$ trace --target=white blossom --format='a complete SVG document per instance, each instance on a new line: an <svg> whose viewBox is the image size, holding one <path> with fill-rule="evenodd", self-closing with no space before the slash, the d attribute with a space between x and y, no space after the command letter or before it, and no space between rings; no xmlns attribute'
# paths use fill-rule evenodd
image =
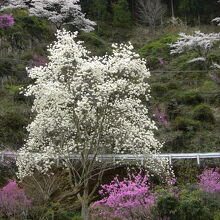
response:
<svg viewBox="0 0 220 220"><path fill-rule="evenodd" d="M26 5L24 0L7 0L5 4L0 8L0 12L1 11L8 9L26 9L27 7L27 5Z"/></svg>
<svg viewBox="0 0 220 220"><path fill-rule="evenodd" d="M190 61L189 60L190 63L199 61L203 61L206 69L209 64L209 61L208 56L210 52L218 41L220 41L220 33L203 33L199 31L195 31L194 35L188 35L184 33L179 33L180 38L175 43L171 44L169 44L171 48L170 54L180 54L184 52L192 50L197 52L198 53L198 57L196 57Z"/></svg>
<svg viewBox="0 0 220 220"><path fill-rule="evenodd" d="M32 0L30 10L29 9L30 15L33 15L46 18L53 23L59 28L64 24L71 24L77 27L78 29L89 32L94 30L93 26L97 24L96 23L90 20L85 17L85 14L82 13L80 3L79 5L79 0Z"/></svg>
<svg viewBox="0 0 220 220"><path fill-rule="evenodd" d="M149 117L146 102L150 97L147 92L150 88L146 80L150 77L150 73L146 66L145 60L140 58L132 49L133 48L131 44L126 45L122 44L118 45L114 45L113 54L102 57L93 57L89 56L89 52L82 46L82 42L75 41L77 33L72 34L64 30L57 32L57 41L49 47L50 56L49 57L50 62L45 67L35 67L28 70L29 75L36 83L29 85L24 94L27 96L34 96L34 101L32 110L37 115L27 128L29 135L25 145L21 148L20 153L38 153L32 160L27 156L20 157L17 162L18 168L18 174L21 178L32 173L36 169L44 172L48 172L55 162L53 158L62 157L64 166L68 167L69 155L74 154L80 155L83 160L87 161L89 155L94 155L94 164L97 155L104 154L113 154L128 153L138 156L141 154L147 155L145 165L157 172L163 173L169 167L166 159L158 158L154 158L152 154L159 154L162 144L154 137L154 130L157 128L154 122Z"/></svg>

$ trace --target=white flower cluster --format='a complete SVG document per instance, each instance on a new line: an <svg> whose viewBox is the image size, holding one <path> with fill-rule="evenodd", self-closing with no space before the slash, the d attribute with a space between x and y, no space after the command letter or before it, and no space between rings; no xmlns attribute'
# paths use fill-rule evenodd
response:
<svg viewBox="0 0 220 220"><path fill-rule="evenodd" d="M17 164L19 168L19 175L21 178L32 173L36 169L46 173L55 162L52 158L63 157L64 164L71 154L79 154L84 160L88 155L113 154L120 154L129 153L137 156L141 154L147 155L146 165L158 172L163 172L168 166L167 160L153 157L153 154L159 154L162 144L154 137L153 130L157 129L154 122L149 118L146 106L146 101L150 98L149 94L150 88L146 80L150 75L149 71L146 67L145 60L139 58L137 54L132 51L133 48L131 44L125 45L113 45L113 51L112 55L106 55L103 57L89 56L89 52L83 47L81 42L75 40L77 33L72 34L64 30L57 32L57 41L49 47L50 56L49 57L50 62L45 67L36 67L28 70L30 77L36 82L32 85L30 85L24 93L27 97L32 95L35 97L32 110L36 113L36 117L28 127L29 136L24 147L19 151L22 153L37 153L32 161L28 156L23 156L18 159Z"/></svg>
<svg viewBox="0 0 220 220"><path fill-rule="evenodd" d="M9 9L26 9L27 7L27 5L26 5L24 0L9 0L0 8L0 12L1 11Z"/></svg>
<svg viewBox="0 0 220 220"><path fill-rule="evenodd" d="M208 54L215 44L216 42L220 40L220 33L208 33L208 34L200 32L201 31L195 31L195 34L193 35L186 35L185 33L181 33L179 34L180 38L175 43L171 44L169 44L171 48L170 54L179 54L184 52L188 50L193 50L197 51L200 56L197 58L195 58L192 60L188 62L205 61L207 60L207 58Z"/></svg>
<svg viewBox="0 0 220 220"><path fill-rule="evenodd" d="M220 25L220 17L216 17L218 18L213 19L212 22L216 22L219 27ZM219 2L220 4L220 1L218 1Z"/></svg>
<svg viewBox="0 0 220 220"><path fill-rule="evenodd" d="M17 9L28 8L30 15L33 15L39 17L45 18L55 24L57 28L59 28L64 24L69 24L73 25L79 29L84 31L89 32L94 30L93 26L97 25L96 24L96 23L86 18L84 13L82 13L80 3L79 5L79 0L32 0L30 4L30 8L29 9L25 3L25 0L8 0L5 6L2 7L1 10L10 9Z"/></svg>

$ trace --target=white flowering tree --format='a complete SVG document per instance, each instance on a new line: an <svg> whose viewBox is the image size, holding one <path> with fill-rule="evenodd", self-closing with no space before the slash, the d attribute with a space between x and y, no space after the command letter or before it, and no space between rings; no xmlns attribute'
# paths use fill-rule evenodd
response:
<svg viewBox="0 0 220 220"><path fill-rule="evenodd" d="M32 0L30 9L29 11L31 15L35 15L36 16L45 18L52 22L52 23L56 25L57 28L61 28L63 24L71 24L75 26L79 29L87 32L92 31L95 29L92 27L96 25L96 23L86 18L84 13L82 13L80 3L79 5L79 0Z"/></svg>
<svg viewBox="0 0 220 220"><path fill-rule="evenodd" d="M27 1L24 0L3 0L3 2L1 4L0 11L1 11L8 9L27 9L27 6L25 2Z"/></svg>
<svg viewBox="0 0 220 220"><path fill-rule="evenodd" d="M8 9L28 9L30 15L48 19L51 22L55 25L57 29L61 28L63 25L68 24L72 25L78 29L78 30L82 30L88 32L93 31L96 24L96 23L86 18L84 13L82 13L80 3L79 5L79 0L33 0L29 3L28 0L5 0L2 4L0 11L2 11Z"/></svg>
<svg viewBox="0 0 220 220"><path fill-rule="evenodd" d="M220 17L217 17L211 21L217 23L218 26L220 26ZM220 0L218 1L220 4Z"/></svg>
<svg viewBox="0 0 220 220"><path fill-rule="evenodd" d="M90 57L88 51L83 47L81 42L75 40L77 33L72 34L64 30L57 32L57 41L48 49L50 54L49 58L50 62L44 67L35 67L28 70L30 78L34 80L34 84L29 86L25 92L25 96L34 96L34 101L32 109L36 116L33 121L27 128L29 137L19 153L25 154L17 160L19 178L32 175L35 169L47 174L56 163L56 158L60 158L60 164L68 169L72 188L82 205L82 215L84 219L88 219L88 204L100 183L104 171L113 167L113 161L100 161L98 155L109 154L123 154L128 153L137 156L141 154L146 155L146 160L142 161L145 166L160 174L165 173L169 167L166 159L156 158L152 155L160 153L162 145L154 136L153 132L156 128L155 124L149 117L145 103L149 98L149 86L146 81L150 74L145 65L145 61L132 51L133 47L129 45L114 45L113 54L102 57ZM78 159L72 160L70 155L78 155ZM34 153L34 157L30 159L30 153ZM89 184L95 180L95 184Z"/></svg>
<svg viewBox="0 0 220 220"><path fill-rule="evenodd" d="M170 43L171 50L171 54L180 54L187 51L193 50L197 52L198 53L198 57L188 61L189 63L196 62L202 62L204 65L205 70L207 70L210 63L209 57L208 59L209 54L214 47L217 42L220 41L220 33L210 33L206 34L196 30L194 35L186 35L185 33L181 33L179 34L180 38L175 43L171 44Z"/></svg>

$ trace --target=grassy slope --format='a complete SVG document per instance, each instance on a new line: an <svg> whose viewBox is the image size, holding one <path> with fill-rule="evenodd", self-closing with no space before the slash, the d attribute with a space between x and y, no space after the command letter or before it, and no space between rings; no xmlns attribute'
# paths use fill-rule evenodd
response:
<svg viewBox="0 0 220 220"><path fill-rule="evenodd" d="M220 95L214 94L202 94L200 93L219 92L219 86L216 82L212 81L208 73L201 73L195 71L203 68L198 65L189 65L185 63L189 58L195 56L194 52L177 56L170 56L167 44L175 41L177 34L181 31L191 33L195 30L201 29L203 31L219 31L219 28L214 26L190 28L185 26L179 27L168 27L160 28L153 34L145 28L138 27L128 28L114 28L105 23L99 25L99 30L94 33L80 33L79 39L84 40L87 47L91 50L93 54L102 55L112 50L110 46L112 42L124 42L131 41L141 56L147 59L147 64L152 71L152 75L150 81L152 88L152 99L150 105L152 117L158 107L165 115L169 125L165 126L157 121L159 128L157 135L162 141L166 142L164 150L170 152L190 152L219 151L220 145L220 139L219 135L220 128L219 124L220 118ZM26 64L30 66L34 56L39 56L46 57L45 46L53 40L51 29L45 22L40 23L34 19L24 19L25 15L18 15L19 21L18 27L14 27L12 31L8 34L9 30L1 33L1 38L6 40L1 45L1 49L7 44L11 45L11 49L0 56L0 76L11 76L3 81L3 87L0 91L0 121L2 125L0 131L2 134L0 138L0 148L9 147L17 148L22 144L22 140L25 136L25 130L22 128L29 122L30 112L30 102L18 97L18 85L29 83L25 71ZM200 104L205 104L209 106L214 116L214 121L200 119L196 119L195 112ZM16 41L22 45L29 42L29 46L19 49L18 45L13 47L12 42L6 35L14 36L14 32L23 37ZM8 72L9 66L5 61L10 61L12 57L19 60L13 62ZM161 57L164 61L166 65L161 66L157 57ZM220 51L217 49L212 57L218 58ZM35 27L36 33L30 31L31 24ZM195 72L191 72L188 70L194 70ZM9 118L14 116L13 120ZM17 54L22 51L21 55ZM42 31L45 33L43 36Z"/></svg>

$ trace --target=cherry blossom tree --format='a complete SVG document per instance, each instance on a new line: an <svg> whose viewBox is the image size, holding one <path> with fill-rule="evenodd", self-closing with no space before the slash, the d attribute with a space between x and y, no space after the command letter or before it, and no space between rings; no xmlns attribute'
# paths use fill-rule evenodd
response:
<svg viewBox="0 0 220 220"><path fill-rule="evenodd" d="M220 17L217 17L211 21L217 23L218 26L220 26ZM220 4L220 0L218 1Z"/></svg>
<svg viewBox="0 0 220 220"><path fill-rule="evenodd" d="M217 42L220 41L220 33L210 33L206 34L196 30L194 35L187 35L184 33L180 33L179 35L180 37L176 43L170 44L171 50L171 54L180 54L187 51L193 50L197 52L198 53L198 57L188 61L189 63L196 62L202 62L204 65L205 70L207 70L210 63L208 56L211 51L214 47Z"/></svg>
<svg viewBox="0 0 220 220"><path fill-rule="evenodd" d="M0 11L2 11L8 9L27 9L27 4L26 6L25 0L4 0L6 1L2 0L4 1L1 4Z"/></svg>
<svg viewBox="0 0 220 220"><path fill-rule="evenodd" d="M83 30L84 31L89 32L94 30L93 26L97 25L96 24L96 23L86 18L84 13L82 13L80 3L79 5L79 0L31 0L33 1L29 2L26 0L7 0L2 4L1 11L3 10L10 9L28 9L30 15L45 18L47 19L55 25L57 29L61 28L64 24L68 24L73 25L79 30Z"/></svg>
<svg viewBox="0 0 220 220"><path fill-rule="evenodd" d="M114 161L101 161L101 154L131 154L138 157L141 153L146 159L142 161L143 165L157 173L162 175L170 171L167 160L153 156L159 154L162 144L154 136L155 124L149 117L145 102L150 98L149 94L150 88L146 81L150 76L144 60L132 51L132 45L114 44L113 54L102 57L92 57L86 49L82 46L82 42L75 40L77 33L72 34L64 30L57 32L57 41L49 47L49 63L45 66L35 67L28 70L30 78L35 81L34 85L29 85L23 94L35 97L32 110L37 115L27 129L30 135L20 152L24 155L17 160L18 170L18 176L22 178L33 174L35 170L45 173L49 172L56 163L56 158L60 158L60 164L68 169L72 188L82 205L82 218L88 220L88 204L101 181L104 171L114 167ZM77 160L70 159L73 154L78 156ZM30 153L34 153L34 157L30 159ZM89 184L95 180L95 184Z"/></svg>
<svg viewBox="0 0 220 220"><path fill-rule="evenodd" d="M67 24L71 24L75 26L79 29L87 32L92 31L95 29L92 27L96 25L96 23L90 20L85 18L85 14L83 14L81 10L81 6L79 4L79 0L33 0L29 11L30 15L34 15L40 17L46 18L50 21L55 24L57 28L59 28L63 26L61 25Z"/></svg>

